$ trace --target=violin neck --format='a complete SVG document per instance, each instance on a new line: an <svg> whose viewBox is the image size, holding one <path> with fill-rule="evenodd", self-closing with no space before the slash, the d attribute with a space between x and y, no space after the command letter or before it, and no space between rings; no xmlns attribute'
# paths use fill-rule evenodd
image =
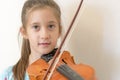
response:
<svg viewBox="0 0 120 80"><path fill-rule="evenodd" d="M58 67L57 68L58 73L59 72L64 76L68 78L68 80L84 80L81 76L72 69L66 64L63 64Z"/></svg>

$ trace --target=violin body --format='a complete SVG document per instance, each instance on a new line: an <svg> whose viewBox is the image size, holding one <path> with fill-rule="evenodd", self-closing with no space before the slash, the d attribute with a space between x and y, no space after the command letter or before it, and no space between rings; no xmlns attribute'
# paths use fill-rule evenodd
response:
<svg viewBox="0 0 120 80"><path fill-rule="evenodd" d="M73 57L71 57L69 52L65 51L62 53L62 55L59 61L59 62L56 67L57 67L62 64L63 64L63 59L65 63L76 72L85 80L96 80L95 77L94 69L91 67L87 65L83 64L75 64L74 59L73 61ZM30 80L42 80L49 66L49 65L45 60L41 59L40 59L36 61L29 66L28 66L27 70ZM51 79L49 80L68 80L66 77L61 74L56 70L55 70L52 75Z"/></svg>

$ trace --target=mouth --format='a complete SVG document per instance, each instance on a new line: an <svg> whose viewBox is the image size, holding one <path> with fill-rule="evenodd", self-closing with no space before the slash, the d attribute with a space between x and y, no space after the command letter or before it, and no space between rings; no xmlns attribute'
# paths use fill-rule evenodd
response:
<svg viewBox="0 0 120 80"><path fill-rule="evenodd" d="M39 46L45 46L43 47L48 46L52 43L48 42L41 42L43 43L38 43Z"/></svg>

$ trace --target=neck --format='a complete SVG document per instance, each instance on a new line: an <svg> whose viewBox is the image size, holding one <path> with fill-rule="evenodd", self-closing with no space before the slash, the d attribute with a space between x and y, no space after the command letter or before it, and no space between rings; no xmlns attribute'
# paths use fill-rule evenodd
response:
<svg viewBox="0 0 120 80"><path fill-rule="evenodd" d="M29 65L36 61L36 60L40 59L41 55L42 54L37 54L31 53L29 57Z"/></svg>

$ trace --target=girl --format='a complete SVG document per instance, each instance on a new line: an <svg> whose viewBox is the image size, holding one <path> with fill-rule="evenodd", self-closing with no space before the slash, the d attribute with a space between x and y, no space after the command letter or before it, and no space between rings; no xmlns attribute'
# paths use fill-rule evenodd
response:
<svg viewBox="0 0 120 80"><path fill-rule="evenodd" d="M60 36L62 28L61 23L61 12L59 6L52 0L27 0L24 5L22 11L22 16L21 14L22 22L22 26L20 29L20 33L21 33L23 37L23 41L21 51L21 57L17 63L12 67L8 68L2 75L1 77L0 75L0 80L29 80L30 78L29 74L29 70L31 70L30 66L36 62L40 59L46 61L49 65L50 61L54 55L55 51L56 51L55 46L56 48L57 41ZM74 62L74 61L70 55L68 53L68 60L70 60L73 64ZM92 71L93 73L93 70L94 69L90 68ZM42 65L42 63L39 64Z"/></svg>

